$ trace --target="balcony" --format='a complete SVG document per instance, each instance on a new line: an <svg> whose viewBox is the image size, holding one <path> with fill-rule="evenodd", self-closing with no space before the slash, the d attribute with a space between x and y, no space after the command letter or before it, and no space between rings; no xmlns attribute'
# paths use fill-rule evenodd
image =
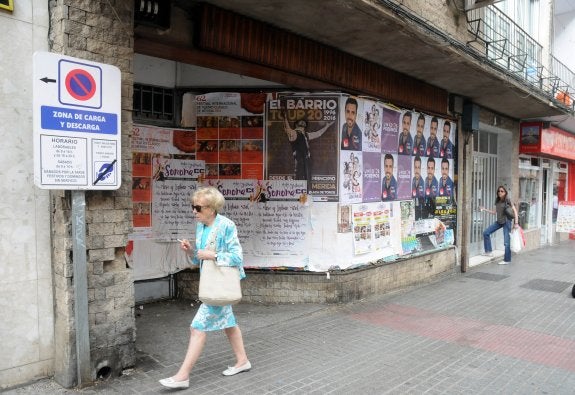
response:
<svg viewBox="0 0 575 395"><path fill-rule="evenodd" d="M575 73L551 55L549 62L544 62L542 58L543 49L541 45L496 7L490 5L485 7L469 10L466 13L468 29L474 39L467 43L484 54L486 60L495 68L533 89L548 97L550 103L571 113L575 114Z"/></svg>

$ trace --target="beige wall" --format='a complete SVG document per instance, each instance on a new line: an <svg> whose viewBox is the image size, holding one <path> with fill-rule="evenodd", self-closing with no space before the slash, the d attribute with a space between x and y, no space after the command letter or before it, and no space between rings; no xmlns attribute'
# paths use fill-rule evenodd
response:
<svg viewBox="0 0 575 395"><path fill-rule="evenodd" d="M69 192L61 190L41 190L34 185L33 130L32 110L33 88L33 52L48 51L118 66L122 73L122 145L128 148L131 129L133 42L133 1L50 1L16 0L13 13L0 10L0 25L3 29L3 45L0 60L0 135L2 142L0 181L0 320L0 390L52 375L63 386L70 387L76 384L75 335L71 229L70 216L71 201ZM117 191L86 191L86 233L88 281L88 308L92 379L96 378L97 369L108 366L114 375L135 363L135 328L133 279L124 259L124 251L131 228L131 151L125 148L122 153L122 187Z"/></svg>
<svg viewBox="0 0 575 395"><path fill-rule="evenodd" d="M48 47L48 1L19 0L14 2L14 12L0 11L0 23L3 40L0 59L0 134L1 141L0 170L0 280L0 346L2 358L0 358L0 389L49 375L53 372L54 344L49 214L49 193L35 187L33 183L32 104L32 56L35 50L46 51Z"/></svg>

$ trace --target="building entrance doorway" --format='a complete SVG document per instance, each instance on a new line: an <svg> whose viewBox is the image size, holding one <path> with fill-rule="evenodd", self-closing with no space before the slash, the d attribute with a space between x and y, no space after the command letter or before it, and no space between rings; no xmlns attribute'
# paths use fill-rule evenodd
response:
<svg viewBox="0 0 575 395"><path fill-rule="evenodd" d="M479 207L484 207L491 210L493 209L494 201L496 195L498 175L498 134L484 131L479 131L474 137L474 150L472 158L472 175L471 179L472 185L471 201L472 215L470 234L469 251L470 256L480 255L483 251L483 230L494 221L494 216L486 212L481 212ZM502 247L502 232L496 232L492 237L493 248L497 249L500 244Z"/></svg>
<svg viewBox="0 0 575 395"><path fill-rule="evenodd" d="M473 214L471 226L469 252L471 256L477 255L483 252L483 230L493 221L493 217L490 213L480 211L480 207L485 207L491 210L493 205L494 197L496 194L497 186L495 182L497 178L497 157L493 155L475 152L473 156L472 195L472 208ZM492 238L498 236L495 233Z"/></svg>

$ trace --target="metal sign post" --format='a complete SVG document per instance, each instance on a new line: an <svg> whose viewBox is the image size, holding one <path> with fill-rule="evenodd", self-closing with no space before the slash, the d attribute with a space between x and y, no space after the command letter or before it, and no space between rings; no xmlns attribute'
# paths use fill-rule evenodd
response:
<svg viewBox="0 0 575 395"><path fill-rule="evenodd" d="M91 375L88 308L87 277L86 231L85 214L85 191L72 191L72 226L73 248L73 272L75 303L76 343L77 371L78 386L81 387L83 383L88 383L92 381Z"/></svg>

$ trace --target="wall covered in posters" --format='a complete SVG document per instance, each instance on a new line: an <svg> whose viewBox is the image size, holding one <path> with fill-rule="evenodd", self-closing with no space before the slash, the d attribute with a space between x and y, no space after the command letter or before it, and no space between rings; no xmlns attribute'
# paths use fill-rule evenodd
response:
<svg viewBox="0 0 575 395"><path fill-rule="evenodd" d="M186 265L175 238L193 237L194 221L189 206L189 195L200 185L214 185L227 197L224 213L236 222L243 248L246 268L290 268L317 271L361 266L377 260L392 261L400 257L453 244L456 225L456 192L454 168L457 150L453 141L457 125L448 120L398 108L370 98L355 97L338 93L313 93L291 92L250 94L227 92L215 92L196 96L185 101L182 118L195 117L195 128L178 130L140 126L132 143L134 163L134 241L151 240L162 248L139 247L133 244L132 261L145 260L144 266L157 266L152 270L143 270L144 277L165 275L182 269Z"/></svg>
<svg viewBox="0 0 575 395"><path fill-rule="evenodd" d="M368 226L345 226L358 221L357 212L364 212L367 203L382 202L401 202L401 210L396 209L397 217L401 217L402 226L391 228L392 245L402 247L393 249L399 255L408 254L436 248L453 243L456 224L456 190L454 180L454 165L456 151L453 139L456 134L456 124L448 120L394 107L371 99L342 95L340 99L340 117L342 125L340 131L339 199L338 228L339 232L352 232L354 244L364 246L353 250L356 255L368 252L373 248L367 248L366 237L370 235ZM374 241L378 231L371 220L372 234L367 240ZM373 213L372 208L368 208L368 213Z"/></svg>
<svg viewBox="0 0 575 395"><path fill-rule="evenodd" d="M185 267L186 262L174 240L183 235L187 235L194 227L192 213L189 202L189 196L197 187L197 180L203 177L205 165L203 161L196 159L196 131L192 129L176 129L134 124L131 141L132 159L132 199L134 232L130 235L126 253L128 262L134 269L134 279L138 280L161 277Z"/></svg>

